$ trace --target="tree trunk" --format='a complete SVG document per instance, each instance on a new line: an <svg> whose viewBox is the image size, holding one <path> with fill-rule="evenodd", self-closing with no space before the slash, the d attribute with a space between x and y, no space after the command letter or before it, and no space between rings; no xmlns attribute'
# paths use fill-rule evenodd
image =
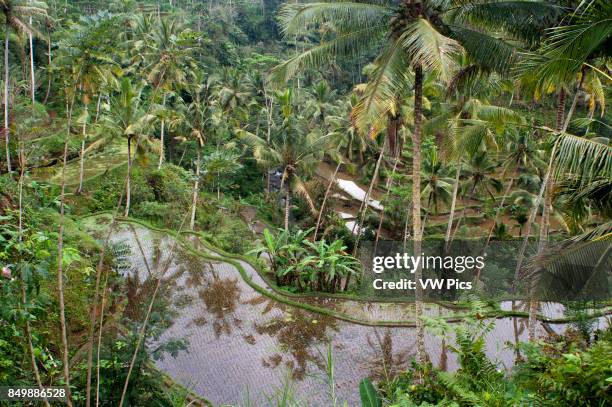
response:
<svg viewBox="0 0 612 407"><path fill-rule="evenodd" d="M397 155L394 164L391 175L387 180L386 187L385 199L389 195L391 187L393 184L393 176L395 175L398 163L399 163L400 155ZM381 212L379 223L376 234L375 240L374 253L376 253L382 227L384 219L385 212L383 206L383 210Z"/></svg>
<svg viewBox="0 0 612 407"><path fill-rule="evenodd" d="M4 122L5 144L6 150L7 170L10 175L12 173L10 153L9 145L10 145L9 116L9 45L9 26L10 25L6 24L5 29L5 38L4 61L5 68L4 73Z"/></svg>
<svg viewBox="0 0 612 407"><path fill-rule="evenodd" d="M387 143L387 138L385 138L374 171L371 182L370 182L367 193L365 194L364 198L361 203L360 208L358 212L358 216L357 221L353 227L352 231L353 235L359 225L358 240L359 240L360 231L362 221L361 220L362 217L365 217L365 213L367 212L368 204L374 185L377 181L378 175L384 154ZM357 247L357 244L354 246Z"/></svg>
<svg viewBox="0 0 612 407"><path fill-rule="evenodd" d="M31 98L32 104L34 107L35 99L35 80L34 61L33 38L32 34L30 32L29 35L30 58L30 65L31 87ZM32 18L30 15L29 21L30 27L32 24Z"/></svg>
<svg viewBox="0 0 612 407"><path fill-rule="evenodd" d="M286 191L285 200L285 209L284 224L284 228L287 233L289 230L289 225L290 205L290 195L291 195L289 186L288 186Z"/></svg>
<svg viewBox="0 0 612 407"><path fill-rule="evenodd" d="M405 253L406 250L408 237L409 231L408 233L410 221L410 211L411 207L406 210L406 219L404 223L403 242L402 249Z"/></svg>
<svg viewBox="0 0 612 407"><path fill-rule="evenodd" d="M19 201L19 214L18 237L18 241L22 243L23 235L23 182L26 165L23 145L20 150L20 173L18 185ZM26 319L25 324L25 332L28 343L31 364L39 390L42 389L42 383L35 356L29 319ZM27 301L25 281L21 280L22 305L25 311ZM46 397L44 397L43 401L46 407L49 407L50 405Z"/></svg>
<svg viewBox="0 0 612 407"><path fill-rule="evenodd" d="M88 346L86 384L86 407L90 406L91 402L91 375L93 360L93 355L94 337L96 321L96 313L98 306L98 300L99 296L101 275L103 271L105 257L109 242L116 220L119 211L123 200L124 191L123 189L117 202L107 234L101 251L96 269L96 278L95 283L94 298L90 313L90 320L88 340ZM97 363L97 379L96 402L97 407L99 403L99 374L100 336L98 340ZM100 319L100 326L99 335L101 335L103 317L105 302L105 291L103 291L102 304L102 309ZM106 290L108 277L108 272L106 276L103 290Z"/></svg>
<svg viewBox="0 0 612 407"><path fill-rule="evenodd" d="M508 195L509 194L514 183L514 178L511 178L502 198L501 202L496 213L493 223L490 229L482 251L483 256L487 249L494 230L499 218L501 213L502 213L505 202Z"/></svg>
<svg viewBox="0 0 612 407"><path fill-rule="evenodd" d="M96 107L96 115L94 121L94 123L97 123L99 118L99 115L100 111L102 94L100 93L99 92Z"/></svg>
<svg viewBox="0 0 612 407"><path fill-rule="evenodd" d="M128 137L127 143L128 145L128 158L127 167L126 190L126 205L124 215L126 218L129 216L131 197L131 172L132 168L131 145L131 137Z"/></svg>
<svg viewBox="0 0 612 407"><path fill-rule="evenodd" d="M52 62L51 47L51 35L48 23L47 23L48 47L47 49L48 53L48 67L51 67ZM47 86L46 93L43 103L44 104L46 104L50 94L51 86L51 75L48 74Z"/></svg>
<svg viewBox="0 0 612 407"><path fill-rule="evenodd" d="M165 124L165 120L161 120L160 142L160 152L158 165L157 169L160 170L164 159L164 146ZM166 100L166 95L164 94L163 100L162 107L165 108Z"/></svg>
<svg viewBox="0 0 612 407"><path fill-rule="evenodd" d="M412 189L413 221L413 255L418 256L421 252L422 235L421 216L421 205L420 201L421 191L421 136L423 71L419 64L414 67L415 78L414 101L414 129L412 137L413 141ZM422 275L422 268L420 264L415 271L416 290L415 297L415 307L417 354L417 360L419 364L424 364L427 359L424 340L425 334L424 322L421 317L423 313L423 292L420 282Z"/></svg>
<svg viewBox="0 0 612 407"><path fill-rule="evenodd" d="M19 207L18 214L18 239L20 243L22 241L23 229L23 185L25 169L26 167L24 146L22 144L19 151L19 156L20 172L18 184L18 195L19 193L18 202Z"/></svg>
<svg viewBox="0 0 612 407"><path fill-rule="evenodd" d="M85 148L86 128L87 124L85 123L83 124L82 133L82 138L80 156L80 161L79 182L79 186L77 192L79 194L81 194L83 189L84 171L84 162Z"/></svg>
<svg viewBox="0 0 612 407"><path fill-rule="evenodd" d="M36 361L34 348L33 344L32 339L31 329L29 319L26 319L25 324L25 330L30 356L30 360L38 388L42 390L43 387L38 367ZM25 281L21 281L22 304L25 309L27 302ZM45 407L51 407L46 397L44 397L43 400Z"/></svg>
<svg viewBox="0 0 612 407"><path fill-rule="evenodd" d="M561 130L564 122L565 109L566 101L566 95L565 90L562 86L561 88L558 95L558 102L556 118L556 125L555 130L560 131Z"/></svg>
<svg viewBox="0 0 612 407"><path fill-rule="evenodd" d="M316 242L316 240L322 217L328 197L334 184L336 181L337 174L343 162L339 162L330 180L324 196L324 197L318 216L315 228L313 240Z"/></svg>
<svg viewBox="0 0 612 407"><path fill-rule="evenodd" d="M104 312L106 304L107 295L108 273L106 273L102 296L101 306L100 319L97 342L96 361L96 407L100 406L99 405L100 383L100 358L101 352L102 332L104 317ZM88 393L89 396L89 390Z"/></svg>
<svg viewBox="0 0 612 407"><path fill-rule="evenodd" d="M540 230L540 239L547 236L547 232L549 220L549 213L544 213L550 210L552 196L554 160L556 154L557 142L554 143L546 174L541 187L538 197L530 215L522 245L519 252L512 289L514 293L520 274L520 272L526 248L531 231L531 226L535 220L540 204L545 198L541 229L545 228L546 232ZM529 336L530 340L535 340L535 323L537 308L537 304L534 299L530 299L529 308ZM581 86L581 82L577 86L573 101L561 131L561 135L565 133L575 110ZM539 254L544 249L541 239L538 249Z"/></svg>
<svg viewBox="0 0 612 407"><path fill-rule="evenodd" d="M444 252L447 253L449 249L449 245L454 217L458 193L460 176L461 164L461 160L459 159L456 164L457 168L456 167L455 181L453 189L453 193L450 211L449 215L449 219L445 236L445 245Z"/></svg>
<svg viewBox="0 0 612 407"><path fill-rule="evenodd" d="M200 152L198 147L197 155L196 170L196 177L194 182L194 186L192 200L192 209L190 223L190 229L194 231L195 225L195 221L197 204L199 189L200 164Z"/></svg>
<svg viewBox="0 0 612 407"><path fill-rule="evenodd" d="M58 241L58 261L57 278L60 324L62 347L63 369L65 384L67 391L67 403L69 407L72 407L70 384L69 364L68 353L68 344L65 313L64 288L63 275L63 237L65 209L65 171L67 162L68 150L68 144L74 100L73 100L68 111L68 128L64 146L63 161L61 177L60 198L60 211Z"/></svg>

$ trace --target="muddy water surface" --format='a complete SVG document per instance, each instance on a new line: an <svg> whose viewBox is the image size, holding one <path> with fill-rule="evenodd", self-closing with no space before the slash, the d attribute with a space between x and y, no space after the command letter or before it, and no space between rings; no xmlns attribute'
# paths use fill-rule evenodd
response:
<svg viewBox="0 0 612 407"><path fill-rule="evenodd" d="M359 405L358 382L365 377L380 379L407 366L415 348L414 328L377 328L351 323L284 305L260 294L245 282L236 268L229 263L210 261L184 250L171 237L159 234L139 226L120 224L112 236L113 242L122 242L129 248L131 267L126 273L144 284L153 276L163 274L164 292L173 310L174 322L161 339L184 338L188 341L188 350L175 357L167 356L156 364L174 379L217 405L245 405L248 398L253 405L264 406L269 404L267 397L276 391L288 377L292 379L295 396L309 406L330 406L325 372L327 344L332 343L335 370L336 392L339 402L347 401L349 406ZM327 306L365 320L413 321L412 307L408 305L384 304L319 299L313 301L320 306ZM514 325L519 328L518 340L527 340L524 320L498 319L495 328L487 337L487 354L500 363L500 368L510 368L515 356L506 343L516 341ZM444 359L449 369L456 369L456 361L452 354L442 351L440 339L428 334L426 338L427 351L433 363L437 365ZM258 285L265 287L265 281L244 261L244 267ZM435 315L449 312L431 304L426 312ZM542 311L554 315L563 311L554 306ZM193 245L203 252L208 251L195 240ZM100 218L90 220L92 228L101 222ZM552 328L561 332L565 327L559 325Z"/></svg>

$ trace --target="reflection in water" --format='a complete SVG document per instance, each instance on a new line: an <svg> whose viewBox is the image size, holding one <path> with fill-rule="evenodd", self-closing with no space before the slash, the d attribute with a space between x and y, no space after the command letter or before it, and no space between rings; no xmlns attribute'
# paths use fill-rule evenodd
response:
<svg viewBox="0 0 612 407"><path fill-rule="evenodd" d="M240 327L241 321L234 314L241 292L237 279L232 279L228 278L222 279L219 277L218 273L213 270L210 278L205 282L204 287L198 291L199 298L203 300L208 312L214 316L213 326L216 336L219 337L224 333L229 336L232 332L232 326Z"/></svg>
<svg viewBox="0 0 612 407"><path fill-rule="evenodd" d="M252 289L242 278L237 269L229 263L209 261L184 250L176 250L170 267L164 277L160 300L171 303L172 314L163 311L163 316L172 315L172 324L159 340L189 337L189 349L172 358L156 361L156 365L175 380L210 400L214 405L239 404L248 392L253 405L270 405L263 395L268 394L282 382L288 367L292 376L300 380L295 383L296 398L307 401L308 406L330 406L326 382L321 380L324 375L326 343L332 343L337 395L341 404L346 400L349 406L359 405L358 381L367 376L377 379L401 370L410 360L414 346L414 328L377 328L354 324L311 313L276 302ZM317 305L335 309L357 318L389 321L412 320L412 304L403 305L320 299ZM520 326L524 318L498 320L486 339L487 356L509 367L514 362L514 351L505 344L526 340L526 332ZM146 269L134 235L121 223L112 234L113 242L125 241L132 249L129 304L146 304L155 280L133 271ZM135 225L135 229L154 276L156 264L164 268L172 239ZM426 340L427 352L433 357L432 363L453 370L457 368L456 358L439 339L427 334ZM258 285L265 287L265 283L248 263L241 262L246 271ZM542 308L544 314L553 317L562 316L563 308L548 306ZM426 312L433 317L453 311L433 307ZM130 306L128 310L134 318L140 317L142 311ZM557 324L551 327L558 333L565 331L565 326ZM511 309L508 303L501 304L503 309ZM447 340L448 347L454 344L451 338ZM199 250L209 253L203 245Z"/></svg>
<svg viewBox="0 0 612 407"><path fill-rule="evenodd" d="M264 324L256 324L255 328L258 334L265 334L276 337L282 352L290 355L293 359L288 359L277 353L263 360L264 367L275 368L279 366L283 360L286 367L290 369L293 379L302 380L308 368L308 362L315 364L319 369L324 369L324 361L316 346L328 342L327 330L337 330L335 319L326 316L316 315L297 309L286 310L285 316L275 318Z"/></svg>
<svg viewBox="0 0 612 407"><path fill-rule="evenodd" d="M370 373L369 378L375 381L383 380L388 381L407 368L409 359L414 356L414 352L411 352L407 349L413 349L414 346L402 349L394 349L393 341L393 337L390 329L385 329L384 334L380 335L380 330L375 328L373 334L367 333L367 341L369 346L373 352L368 358L367 363Z"/></svg>

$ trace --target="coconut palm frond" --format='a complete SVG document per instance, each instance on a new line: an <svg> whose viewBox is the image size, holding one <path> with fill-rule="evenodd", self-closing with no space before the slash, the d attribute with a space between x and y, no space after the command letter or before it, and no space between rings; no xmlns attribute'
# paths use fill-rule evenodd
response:
<svg viewBox="0 0 612 407"><path fill-rule="evenodd" d="M310 211L313 216L318 216L318 211L315 206L313 201L308 191L307 187L305 183L301 178L297 176L293 176L292 187L293 191L294 191L303 198L307 203Z"/></svg>
<svg viewBox="0 0 612 407"><path fill-rule="evenodd" d="M444 36L432 26L430 22L423 18L417 18L414 22L409 25L400 37L400 41L413 63L420 64L429 71L434 72L442 81L449 81L456 66L456 62L455 57L460 54L463 50L460 44L454 39Z"/></svg>
<svg viewBox="0 0 612 407"><path fill-rule="evenodd" d="M491 125L500 126L508 124L525 124L526 122L524 115L509 108L499 106L487 105L479 108L477 114L478 119L491 123Z"/></svg>
<svg viewBox="0 0 612 407"><path fill-rule="evenodd" d="M364 28L350 32L338 34L335 38L324 42L305 51L276 66L272 71L270 77L271 84L281 84L285 83L301 70L309 68L317 68L332 62L340 55L355 56L364 51L368 47L379 40L382 36L385 30L385 25Z"/></svg>
<svg viewBox="0 0 612 407"><path fill-rule="evenodd" d="M516 56L514 47L505 41L469 28L455 26L451 28L453 37L460 42L467 53L480 69L486 69L503 73L508 71L509 67L515 63Z"/></svg>
<svg viewBox="0 0 612 407"><path fill-rule="evenodd" d="M486 0L481 2L467 1L460 1L457 8L452 8L448 14L450 20L454 22L471 24L492 30L502 29L516 39L532 42L540 38L545 28L550 27L565 10L561 7L550 2L542 1L516 0Z"/></svg>
<svg viewBox="0 0 612 407"><path fill-rule="evenodd" d="M552 300L587 300L608 299L610 290L608 279L609 270L612 269L612 234L607 234L596 240L579 242L573 241L565 241L547 250L528 265L529 276L534 278L537 294L541 299Z"/></svg>
<svg viewBox="0 0 612 407"><path fill-rule="evenodd" d="M594 54L601 51L606 55L610 55L609 46L606 51L606 42L612 34L612 3L606 2L597 2L596 6L590 8L584 14L575 14L573 24L556 27L551 30L551 34L541 53L527 55L522 64L523 70L538 78L539 82L544 86L544 82L559 80L563 82L569 82L573 77Z"/></svg>
<svg viewBox="0 0 612 407"><path fill-rule="evenodd" d="M279 11L279 22L281 30L285 37L306 32L314 26L322 24L329 23L337 30L341 32L346 32L379 25L383 23L390 17L392 10L380 4L363 3L347 1L333 1L328 2L320 2L301 4L285 4Z"/></svg>
<svg viewBox="0 0 612 407"><path fill-rule="evenodd" d="M580 242L601 240L612 239L612 222L608 222L601 225L596 226L595 228L579 235L574 236L569 240L576 242Z"/></svg>
<svg viewBox="0 0 612 407"><path fill-rule="evenodd" d="M402 48L399 40L390 44L377 60L373 74L365 89L363 97L353 109L353 115L356 120L357 128L363 133L369 133L372 126L377 129L371 133L376 134L386 123L387 113L394 113L397 108L397 97L400 90L407 90L412 82L409 65Z"/></svg>
<svg viewBox="0 0 612 407"><path fill-rule="evenodd" d="M589 139L567 134L563 134L558 142L555 160L555 176L559 179L570 174L579 177L582 183L587 183L599 177L612 178L612 147L608 145Z"/></svg>

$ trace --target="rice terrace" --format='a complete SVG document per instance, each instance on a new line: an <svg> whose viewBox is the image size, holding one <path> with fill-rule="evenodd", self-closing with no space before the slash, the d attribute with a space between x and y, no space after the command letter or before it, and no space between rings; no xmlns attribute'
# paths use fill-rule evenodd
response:
<svg viewBox="0 0 612 407"><path fill-rule="evenodd" d="M0 155L0 406L433 407L612 406L612 116L606 102L612 98L612 3L604 0L312 0L0 0L2 31L2 131Z"/></svg>

